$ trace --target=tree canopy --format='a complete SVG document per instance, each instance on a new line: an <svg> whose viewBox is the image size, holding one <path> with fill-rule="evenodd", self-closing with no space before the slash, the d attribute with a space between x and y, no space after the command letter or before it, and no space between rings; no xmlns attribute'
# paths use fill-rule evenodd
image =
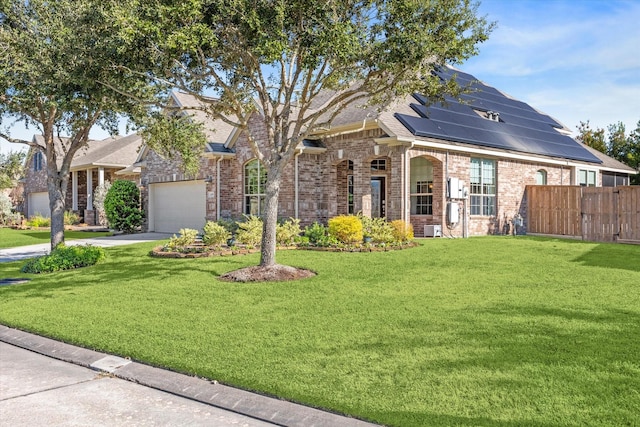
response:
<svg viewBox="0 0 640 427"><path fill-rule="evenodd" d="M589 122L579 122L577 139L587 145L633 168L637 171L640 170L640 119L635 129L627 135L625 125L621 122L608 125L605 137L605 130L601 128L591 129ZM632 178L632 183L637 185L640 184L640 172Z"/></svg>
<svg viewBox="0 0 640 427"><path fill-rule="evenodd" d="M127 64L131 57L124 49L115 27L114 6L122 2L107 0L58 0L54 2L43 0L0 0L0 109L0 136L11 142L26 144L44 153L46 161L47 181L51 212L51 243L53 248L63 241L63 218L70 165L74 156L87 142L91 128L97 125L113 134L117 132L120 114L142 114L147 106L139 101L151 92L146 80L137 74L128 74L116 68L116 64ZM39 130L43 136L43 144L12 137L8 129L14 122L22 122ZM122 93L135 94L135 99Z"/></svg>
<svg viewBox="0 0 640 427"><path fill-rule="evenodd" d="M22 176L24 167L24 160L27 153L19 151L14 152L12 151L5 155L5 154L0 153L0 190L14 187Z"/></svg>
<svg viewBox="0 0 640 427"><path fill-rule="evenodd" d="M493 26L477 13L477 3L467 0L340 0L221 0L192 0L188 2L164 0L136 0L134 8L122 8L123 38L129 44L146 48L141 57L139 73L154 73L159 79L198 97L211 117L234 125L245 131L255 155L268 169L261 266L275 265L275 232L280 175L301 141L321 129L329 127L333 119L348 106L367 105L381 109L400 97L417 91L433 99L440 99L446 94L458 94L460 89L455 81L443 81L432 72L441 65L459 63L478 53L478 44L486 40ZM263 123L263 130L254 133L247 123L255 112Z"/></svg>

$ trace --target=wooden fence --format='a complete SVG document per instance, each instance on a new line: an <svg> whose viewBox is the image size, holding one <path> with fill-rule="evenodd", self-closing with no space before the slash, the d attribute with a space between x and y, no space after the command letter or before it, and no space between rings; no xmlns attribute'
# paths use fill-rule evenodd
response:
<svg viewBox="0 0 640 427"><path fill-rule="evenodd" d="M591 241L630 243L640 243L640 186L606 187L553 186L527 186L527 232L533 234L559 235Z"/></svg>

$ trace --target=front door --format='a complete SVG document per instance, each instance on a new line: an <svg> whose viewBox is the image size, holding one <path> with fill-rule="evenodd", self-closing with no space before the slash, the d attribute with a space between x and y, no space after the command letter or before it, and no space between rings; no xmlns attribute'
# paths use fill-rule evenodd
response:
<svg viewBox="0 0 640 427"><path fill-rule="evenodd" d="M385 181L385 177L371 177L371 217L376 218L385 217L386 215L385 208L386 198Z"/></svg>

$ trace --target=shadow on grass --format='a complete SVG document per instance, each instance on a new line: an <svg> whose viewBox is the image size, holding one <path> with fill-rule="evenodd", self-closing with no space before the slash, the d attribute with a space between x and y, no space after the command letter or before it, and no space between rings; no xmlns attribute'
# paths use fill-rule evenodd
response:
<svg viewBox="0 0 640 427"><path fill-rule="evenodd" d="M37 274L27 274L19 272L26 261L20 261L0 264L0 277L23 278L31 278L28 284L15 285L2 289L6 296L15 295L44 298L53 297L56 292L75 289L107 283L112 284L124 283L140 279L151 280L160 284L166 281L180 279L188 280L199 273L204 273L206 278L210 278L212 284L219 283L217 278L228 271L256 264L258 261L243 255L230 257L214 257L195 259L177 259L155 258L148 255L149 250L131 246L120 246L106 249L108 258L103 262L93 266L51 273ZM201 275L197 278L202 279Z"/></svg>
<svg viewBox="0 0 640 427"><path fill-rule="evenodd" d="M574 262L589 266L620 269L640 272L640 245L610 244L599 244L586 253L576 258Z"/></svg>

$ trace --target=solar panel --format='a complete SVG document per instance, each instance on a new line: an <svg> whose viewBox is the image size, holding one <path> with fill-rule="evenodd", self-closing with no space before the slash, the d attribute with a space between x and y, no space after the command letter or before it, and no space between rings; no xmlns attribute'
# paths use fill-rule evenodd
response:
<svg viewBox="0 0 640 427"><path fill-rule="evenodd" d="M462 101L448 96L445 104L440 103L430 104L427 98L419 94L413 95L417 103L412 103L411 107L420 117L396 113L395 117L413 134L420 137L430 137L457 142L528 153L598 163L602 162L572 138L559 132L554 128L563 128L560 124L547 115L539 112L524 102L509 98L495 89L480 82L471 75L446 68L437 73L443 79L453 78L454 73L459 84L463 86L469 86L475 90L461 95ZM483 113L488 111L499 112L499 121L490 120L481 116L478 112Z"/></svg>

